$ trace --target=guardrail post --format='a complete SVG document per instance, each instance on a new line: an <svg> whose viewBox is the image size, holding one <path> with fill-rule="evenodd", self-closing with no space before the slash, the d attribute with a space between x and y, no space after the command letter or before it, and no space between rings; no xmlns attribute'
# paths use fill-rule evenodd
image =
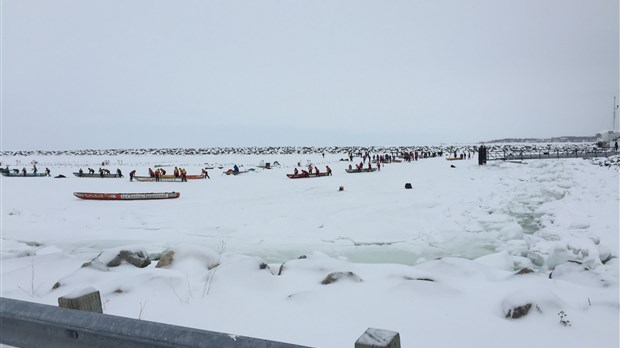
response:
<svg viewBox="0 0 620 348"><path fill-rule="evenodd" d="M400 337L398 332L372 328L368 328L358 339L355 343L355 348L401 348Z"/></svg>
<svg viewBox="0 0 620 348"><path fill-rule="evenodd" d="M81 291L72 293L58 298L58 302L60 307L79 310L99 313L103 313L101 300L99 291L92 288L88 288Z"/></svg>

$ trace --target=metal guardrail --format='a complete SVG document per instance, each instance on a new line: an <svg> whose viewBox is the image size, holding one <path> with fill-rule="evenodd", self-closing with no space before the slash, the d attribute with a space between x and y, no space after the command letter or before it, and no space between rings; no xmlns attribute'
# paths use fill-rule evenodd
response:
<svg viewBox="0 0 620 348"><path fill-rule="evenodd" d="M487 161L500 160L508 161L513 160L542 159L578 158L584 158L607 157L620 154L620 152L616 151L613 149L581 149L561 150L557 149L549 150L545 150L541 149L537 150L515 150L507 149L499 150L487 149Z"/></svg>
<svg viewBox="0 0 620 348"><path fill-rule="evenodd" d="M57 307L4 298L0 297L0 343L18 347L112 347L116 348L143 347L202 347L225 348L309 348L302 346L248 337L202 330L116 316Z"/></svg>

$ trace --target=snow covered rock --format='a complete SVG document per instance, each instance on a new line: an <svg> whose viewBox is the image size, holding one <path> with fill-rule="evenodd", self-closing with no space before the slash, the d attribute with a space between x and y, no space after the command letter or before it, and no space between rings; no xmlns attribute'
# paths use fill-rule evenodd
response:
<svg viewBox="0 0 620 348"><path fill-rule="evenodd" d="M175 253L173 250L166 250L161 256L156 266L154 267L159 268L168 266L173 263Z"/></svg>
<svg viewBox="0 0 620 348"><path fill-rule="evenodd" d="M81 268L91 268L97 270L106 272L109 271L105 264L104 264L100 261L96 259L85 263L81 265Z"/></svg>
<svg viewBox="0 0 620 348"><path fill-rule="evenodd" d="M282 274L285 269L286 260L285 262L281 264L280 269L279 267L278 275L282 275ZM307 257L306 255L302 255L297 258L297 260L299 260L306 259Z"/></svg>
<svg viewBox="0 0 620 348"><path fill-rule="evenodd" d="M151 262L148 256L145 252L141 251L137 251L121 250L117 256L114 259L107 263L107 267L116 267L120 265L123 260L137 267L142 268L148 266Z"/></svg>
<svg viewBox="0 0 620 348"><path fill-rule="evenodd" d="M475 259L474 261L492 268L504 270L509 271L514 271L514 263L511 255L507 251L503 251L498 253L488 255Z"/></svg>
<svg viewBox="0 0 620 348"><path fill-rule="evenodd" d="M519 271L514 274L516 275L521 275L526 274L533 273L535 272L531 269L526 267L527 268L523 268L519 270Z"/></svg>
<svg viewBox="0 0 620 348"><path fill-rule="evenodd" d="M604 264L605 264L614 257L611 251L608 247L600 245L598 245L598 249L600 261Z"/></svg>
<svg viewBox="0 0 620 348"><path fill-rule="evenodd" d="M594 270L579 262L575 261L570 261L557 266L549 276L549 279L562 280L582 285L596 287L609 287L612 281Z"/></svg>
<svg viewBox="0 0 620 348"><path fill-rule="evenodd" d="M567 238L567 239L556 241L540 241L531 247L526 256L537 266L545 266L549 269L553 269L559 265L569 261L578 261L590 267L595 267L601 264L598 246L590 238Z"/></svg>
<svg viewBox="0 0 620 348"><path fill-rule="evenodd" d="M514 307L513 308L509 308L506 313L506 318L510 318L515 319L522 317L528 314L529 310L530 310L532 306L531 302L523 305Z"/></svg>
<svg viewBox="0 0 620 348"><path fill-rule="evenodd" d="M560 309L564 302L556 295L547 289L539 288L529 288L527 289L519 290L505 297L501 304L503 313L506 318L516 319L527 315L533 309L540 313L543 313L548 310Z"/></svg>
<svg viewBox="0 0 620 348"><path fill-rule="evenodd" d="M333 283L342 279L348 279L357 282L362 282L363 280L358 276L352 272L333 272L328 275L321 283L321 284L326 285Z"/></svg>

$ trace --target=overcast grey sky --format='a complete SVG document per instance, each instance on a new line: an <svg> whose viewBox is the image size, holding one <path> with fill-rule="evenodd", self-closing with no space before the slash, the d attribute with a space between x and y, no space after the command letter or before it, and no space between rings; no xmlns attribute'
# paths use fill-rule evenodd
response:
<svg viewBox="0 0 620 348"><path fill-rule="evenodd" d="M241 0L201 1L105 0L2 0L2 146L3 150L153 147L185 147L295 145L395 145L470 142L507 137L542 137L566 135L590 135L612 126L613 96L619 94L619 6L617 0Z"/></svg>

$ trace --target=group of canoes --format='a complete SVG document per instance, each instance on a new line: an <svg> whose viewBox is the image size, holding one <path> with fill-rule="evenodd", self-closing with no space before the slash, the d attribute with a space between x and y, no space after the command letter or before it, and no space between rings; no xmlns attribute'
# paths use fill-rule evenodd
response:
<svg viewBox="0 0 620 348"><path fill-rule="evenodd" d="M148 169L148 176L140 176L136 175L136 170L132 170L129 175L130 181L151 182L184 182L188 180L203 179L210 179L208 171L208 167L201 169L201 174L188 174L184 168L175 167L172 175L167 173L164 168ZM327 165L325 171L321 171L318 166L314 166L310 163L307 168L300 169L295 166L293 174L286 174L288 178L303 178L329 176L332 175L332 169ZM123 172L118 168L115 173L111 173L107 168L99 168L98 172L91 168L87 168L87 173L81 167L78 172L73 173L76 177L85 178L123 178ZM44 173L38 173L36 166L33 167L33 171L29 174L24 167L20 172L18 169L9 170L8 166L5 168L0 168L0 173L5 176L50 176L50 171L47 167ZM345 171L349 173L374 172L379 168L373 168L371 162L368 160L368 166L364 169L364 162L360 162L354 169L351 164ZM242 170L235 164L232 168L225 171L224 174L229 175L236 175L246 173L254 169ZM297 166L301 166L299 162Z"/></svg>

